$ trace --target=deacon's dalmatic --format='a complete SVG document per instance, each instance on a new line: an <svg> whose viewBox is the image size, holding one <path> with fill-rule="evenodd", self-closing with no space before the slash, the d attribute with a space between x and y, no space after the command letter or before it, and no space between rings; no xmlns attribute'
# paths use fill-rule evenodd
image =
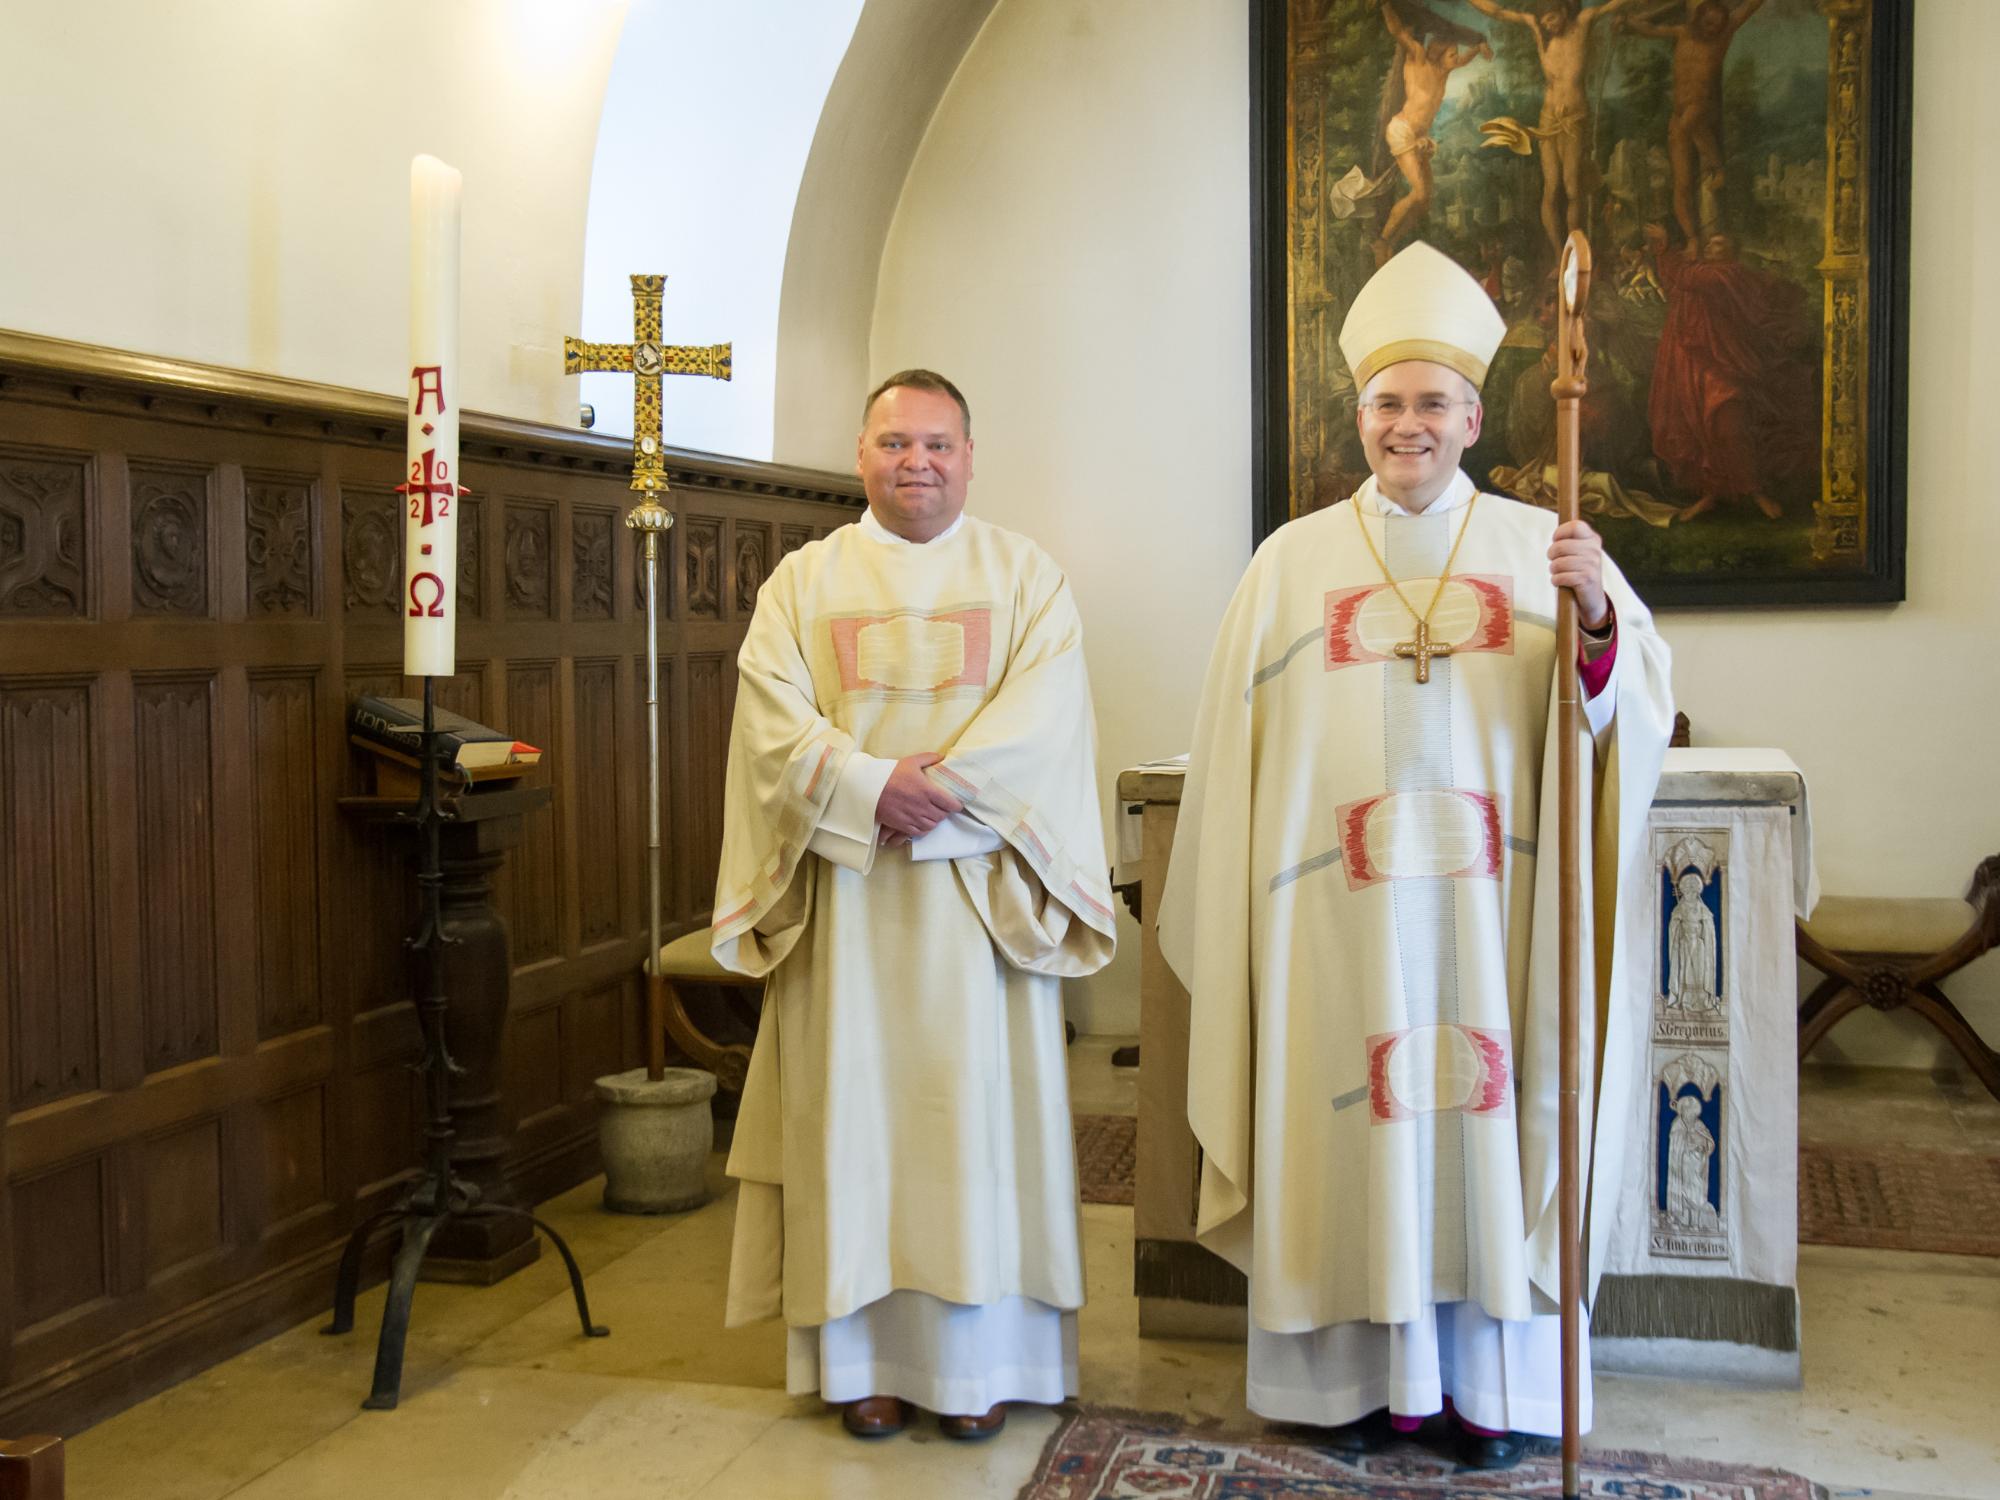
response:
<svg viewBox="0 0 2000 1500"><path fill-rule="evenodd" d="M1388 1394L1336 1416L1288 1410L1282 1393L1259 1393L1259 1339L1358 1323L1424 1328L1446 1304L1474 1303L1490 1319L1514 1322L1553 1311L1558 1287L1554 627L1550 513L1478 490L1461 471L1420 514L1403 510L1371 479L1350 499L1287 524L1258 550L1226 613L1208 670L1159 925L1163 954L1191 992L1189 1115L1203 1154L1198 1237L1250 1276L1252 1408L1298 1420L1346 1422L1392 1400ZM1598 1102L1622 1099L1632 1086L1618 955L1617 872L1641 831L1670 728L1667 652L1641 602L1607 560L1604 580L1617 627L1609 677L1590 700L1589 879L1585 1058L1607 1040ZM1341 341L1359 388L1391 364L1420 359L1480 383L1505 326L1475 281L1436 250L1416 244L1388 264L1355 301ZM1605 1107L1595 1141L1593 1244L1600 1251L1614 1218L1607 1196L1623 1169L1625 1107ZM1548 1408L1469 1415L1484 1426L1558 1431L1551 1385Z"/></svg>
<svg viewBox="0 0 2000 1500"><path fill-rule="evenodd" d="M714 921L714 955L729 968L769 980L728 1168L741 1182L727 1310L730 1325L780 1315L795 1331L829 1323L903 1290L966 1306L1018 1297L1073 1311L1084 1298L1058 980L1093 972L1111 957L1114 927L1094 773L1094 729L1077 615L1066 580L1046 554L1025 539L967 516L950 532L922 545L902 544L869 518L785 558L766 583L741 653ZM887 759L942 749L931 776L996 836L987 852L932 860L876 845L870 803L857 827L835 827L834 791L856 748Z"/></svg>

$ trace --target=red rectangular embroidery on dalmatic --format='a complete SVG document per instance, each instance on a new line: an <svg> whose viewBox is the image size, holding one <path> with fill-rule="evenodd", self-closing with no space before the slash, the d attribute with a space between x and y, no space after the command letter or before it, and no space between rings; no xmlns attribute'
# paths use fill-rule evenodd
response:
<svg viewBox="0 0 2000 1500"><path fill-rule="evenodd" d="M1385 582L1330 591L1324 598L1324 663L1328 671L1394 659L1396 643L1412 639L1415 624L1409 610ZM1512 654L1514 637L1513 579L1507 575L1463 574L1449 580L1431 616L1432 640L1450 646L1452 655L1475 653ZM1435 578L1403 581L1401 589L1412 607L1426 609L1437 584Z"/></svg>
<svg viewBox="0 0 2000 1500"><path fill-rule="evenodd" d="M938 612L910 611L840 617L827 622L843 694L860 693L921 697L966 690L983 691L988 681L992 638L991 608L980 607Z"/></svg>

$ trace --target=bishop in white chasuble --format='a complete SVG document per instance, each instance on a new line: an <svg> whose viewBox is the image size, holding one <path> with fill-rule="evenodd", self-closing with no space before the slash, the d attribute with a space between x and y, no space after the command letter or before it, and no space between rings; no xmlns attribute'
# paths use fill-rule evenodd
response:
<svg viewBox="0 0 2000 1500"><path fill-rule="evenodd" d="M1362 434L1375 474L1353 498L1285 525L1258 550L1225 615L1206 679L1159 926L1163 954L1191 992L1189 1116L1202 1153L1198 1238L1249 1276L1249 1405L1267 1416L1331 1426L1374 1420L1357 1442L1452 1401L1468 1432L1498 1442L1511 1431L1557 1432L1555 630L1557 583L1579 578L1580 617L1600 636L1584 668L1592 775L1583 845L1588 869L1584 1059L1605 1061L1583 1126L1591 1177L1590 1266L1600 1264L1621 1167L1630 1025L1618 956L1617 871L1637 846L1671 725L1667 654L1644 607L1586 529L1558 538L1552 513L1476 490L1456 461L1478 429L1476 386L1503 328L1476 283L1434 250L1414 245L1372 281L1352 310L1366 335L1347 352L1363 389ZM1511 1462L1517 1439L1469 1462Z"/></svg>
<svg viewBox="0 0 2000 1500"><path fill-rule="evenodd" d="M784 559L765 584L743 647L727 777L724 844L714 911L713 952L730 969L768 977L762 1016L727 1170L741 1182L726 1312L730 1325L781 1315L792 1331L788 1386L846 1403L893 1396L949 1415L992 1415L1005 1400L1057 1401L1076 1390L1075 1313L1085 1298L1059 983L1107 963L1115 934L1095 777L1094 725L1075 606L1062 571L1030 540L959 513L969 472L921 443L923 421L962 413L933 390L896 386L871 403L862 461L871 515ZM905 758L943 755L923 773L951 813L912 841L877 823ZM883 421L919 437L884 455L868 447Z"/></svg>

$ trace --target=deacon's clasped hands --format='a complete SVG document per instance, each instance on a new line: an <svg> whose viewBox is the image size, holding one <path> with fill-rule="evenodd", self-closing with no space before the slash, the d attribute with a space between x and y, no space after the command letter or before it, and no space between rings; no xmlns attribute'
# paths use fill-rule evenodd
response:
<svg viewBox="0 0 2000 1500"><path fill-rule="evenodd" d="M923 751L897 760L876 806L876 822L883 830L882 845L893 849L926 835L947 817L963 810L963 803L937 786L923 772L944 759L943 754Z"/></svg>

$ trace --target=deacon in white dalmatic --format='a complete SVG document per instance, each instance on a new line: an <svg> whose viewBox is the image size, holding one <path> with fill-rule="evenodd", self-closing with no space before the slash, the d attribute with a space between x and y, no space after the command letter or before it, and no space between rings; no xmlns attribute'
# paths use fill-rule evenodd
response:
<svg viewBox="0 0 2000 1500"><path fill-rule="evenodd" d="M1228 609L1208 669L1159 927L1163 954L1191 992L1189 1119L1203 1152L1198 1238L1249 1275L1248 1405L1266 1417L1335 1427L1339 1447L1374 1448L1451 1404L1464 1461L1499 1468L1519 1459L1523 1432L1559 1432L1554 631L1558 587L1574 588L1585 633L1587 918L1583 1058L1605 1060L1583 1124L1592 1186L1590 1286L1612 1224L1636 1049L1619 956L1618 871L1635 853L1671 727L1668 651L1591 527L1479 489L1457 464L1481 428L1479 388L1506 325L1476 281L1446 256L1419 242L1382 267L1352 304L1340 341L1360 392L1358 426L1373 476L1349 499L1280 527L1257 552Z"/></svg>
<svg viewBox="0 0 2000 1500"><path fill-rule="evenodd" d="M1062 570L1032 541L963 514L972 465L969 409L955 385L916 369L892 376L867 400L857 462L870 507L865 518L784 558L763 586L740 656L712 940L719 962L769 982L727 1171L740 1182L726 1316L730 1326L780 1315L789 1327L788 1389L844 1404L848 1430L867 1437L901 1429L907 1403L937 1411L948 1434L980 1438L1000 1429L1008 1400L1054 1404L1077 1391L1076 1311L1085 1299L1059 980L1093 973L1111 958L1115 934L1095 777L1094 725L1076 608Z"/></svg>

